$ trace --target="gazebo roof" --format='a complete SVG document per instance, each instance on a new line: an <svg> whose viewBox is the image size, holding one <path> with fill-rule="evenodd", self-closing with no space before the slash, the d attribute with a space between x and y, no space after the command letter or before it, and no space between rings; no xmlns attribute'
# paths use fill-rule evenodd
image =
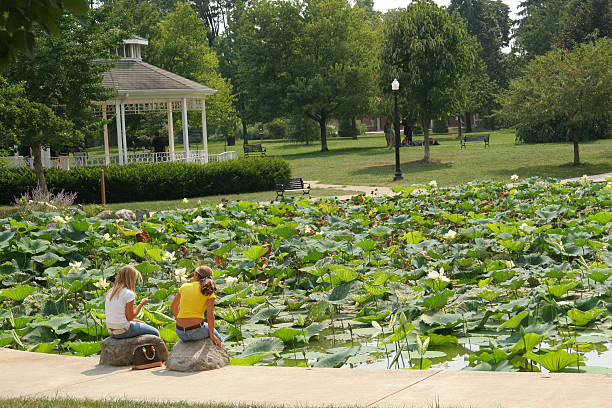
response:
<svg viewBox="0 0 612 408"><path fill-rule="evenodd" d="M103 73L103 86L109 88L115 89L122 99L130 97L158 99L181 98L185 97L194 98L215 94L216 90L201 84L142 61L124 59L115 61L115 67Z"/></svg>

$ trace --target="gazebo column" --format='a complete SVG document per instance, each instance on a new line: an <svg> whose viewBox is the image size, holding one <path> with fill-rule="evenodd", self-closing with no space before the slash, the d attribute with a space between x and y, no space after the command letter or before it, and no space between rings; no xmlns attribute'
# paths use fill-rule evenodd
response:
<svg viewBox="0 0 612 408"><path fill-rule="evenodd" d="M167 103L168 113L168 128L169 144L170 156L170 160L174 162L175 160L175 152L174 139L173 118L172 105L172 101L168 101Z"/></svg>
<svg viewBox="0 0 612 408"><path fill-rule="evenodd" d="M125 103L121 103L121 115L122 129L122 133L124 161L125 164L128 164L128 157L127 153L128 153L126 136L125 117Z"/></svg>
<svg viewBox="0 0 612 408"><path fill-rule="evenodd" d="M107 119L106 104L102 104L102 115L104 122L103 126L104 132L104 143L105 161L105 165L108 166L110 165L109 141L108 138L108 128Z"/></svg>
<svg viewBox="0 0 612 408"><path fill-rule="evenodd" d="M202 109L201 113L202 117L202 140L204 155L203 161L204 163L208 163L208 150L207 133L206 116L205 99L203 98L201 102L202 102Z"/></svg>
<svg viewBox="0 0 612 408"><path fill-rule="evenodd" d="M117 138L118 154L118 156L119 164L123 164L123 159L122 136L122 129L121 110L121 106L118 100L117 100L115 105L116 109L115 111L116 113Z"/></svg>
<svg viewBox="0 0 612 408"><path fill-rule="evenodd" d="M185 159L187 162L191 161L190 158L189 144L188 131L187 108L187 100L184 96L182 106L182 123L183 135L183 139L185 154Z"/></svg>

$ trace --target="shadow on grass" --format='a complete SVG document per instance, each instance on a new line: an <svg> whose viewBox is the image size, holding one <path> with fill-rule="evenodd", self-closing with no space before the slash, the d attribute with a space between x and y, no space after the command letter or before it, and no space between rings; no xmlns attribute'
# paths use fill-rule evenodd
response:
<svg viewBox="0 0 612 408"><path fill-rule="evenodd" d="M369 156L373 154L382 153L386 151L386 149L383 145L379 147L355 147L339 148L335 149L333 148L326 152L316 151L303 152L286 154L278 155L285 159L290 160L303 159L308 158L312 159L317 158L332 158L336 156L354 155Z"/></svg>
<svg viewBox="0 0 612 408"><path fill-rule="evenodd" d="M596 164L584 163L578 166L574 166L573 163L567 163L560 165L541 165L525 167L521 167L516 169L501 169L491 170L491 173L496 175L508 177L509 178L512 174L516 174L520 177L528 177L537 176L563 179L580 177L585 174L594 175L612 172L612 164L600 163Z"/></svg>
<svg viewBox="0 0 612 408"><path fill-rule="evenodd" d="M439 170L448 169L452 167L454 163L448 162L436 162L424 163L420 160L414 161L401 163L401 168L404 178L414 173L420 173ZM394 174L395 169L395 164L389 164L391 165L377 166L371 166L354 170L349 174L358 175Z"/></svg>

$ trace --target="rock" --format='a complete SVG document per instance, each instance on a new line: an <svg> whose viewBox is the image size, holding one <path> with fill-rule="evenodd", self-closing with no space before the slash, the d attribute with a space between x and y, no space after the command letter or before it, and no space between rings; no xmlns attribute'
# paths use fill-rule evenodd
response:
<svg viewBox="0 0 612 408"><path fill-rule="evenodd" d="M101 343L100 365L123 366L127 366L132 365L133 353L135 347L144 344L154 344L159 352L162 361L166 361L168 357L168 352L164 342L160 337L150 334L124 339L115 339L109 336Z"/></svg>
<svg viewBox="0 0 612 408"><path fill-rule="evenodd" d="M97 218L104 219L108 219L113 218L113 212L109 210L104 210L96 215Z"/></svg>
<svg viewBox="0 0 612 408"><path fill-rule="evenodd" d="M224 345L220 347L216 346L209 338L201 340L184 342L180 340L174 345L166 362L166 367L170 370L186 372L210 370L220 368L229 365L229 357L226 349Z"/></svg>
<svg viewBox="0 0 612 408"><path fill-rule="evenodd" d="M134 210L135 216L137 221L141 221L150 217L150 211L145 209L136 209Z"/></svg>
<svg viewBox="0 0 612 408"><path fill-rule="evenodd" d="M136 215L133 211L126 209L122 209L115 212L115 218L118 218L126 220L136 220Z"/></svg>

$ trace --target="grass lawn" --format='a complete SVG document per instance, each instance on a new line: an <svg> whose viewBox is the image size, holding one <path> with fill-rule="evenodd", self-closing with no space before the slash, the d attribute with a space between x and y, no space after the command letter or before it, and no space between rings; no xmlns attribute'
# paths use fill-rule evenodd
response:
<svg viewBox="0 0 612 408"><path fill-rule="evenodd" d="M491 132L490 147L485 149L484 143L469 143L466 149L460 149L459 141L455 139L455 135L434 135L433 139L439 140L440 146L429 146L433 163L425 164L419 162L423 157L423 147L400 147L401 167L404 179L398 182L392 182L395 166L394 150L385 147L385 140L382 134L369 134L356 140L334 138L328 141L329 152L320 152L320 144L305 145L276 141L263 142L269 154L280 155L291 163L293 176L330 184L353 185L408 185L436 180L440 186L452 186L476 179L508 180L513 173L521 177L538 176L565 178L612 172L612 139L579 144L582 166L575 167L571 165L573 158L573 145L569 143L539 144L516 144L513 130ZM414 140L423 140L417 136Z"/></svg>

